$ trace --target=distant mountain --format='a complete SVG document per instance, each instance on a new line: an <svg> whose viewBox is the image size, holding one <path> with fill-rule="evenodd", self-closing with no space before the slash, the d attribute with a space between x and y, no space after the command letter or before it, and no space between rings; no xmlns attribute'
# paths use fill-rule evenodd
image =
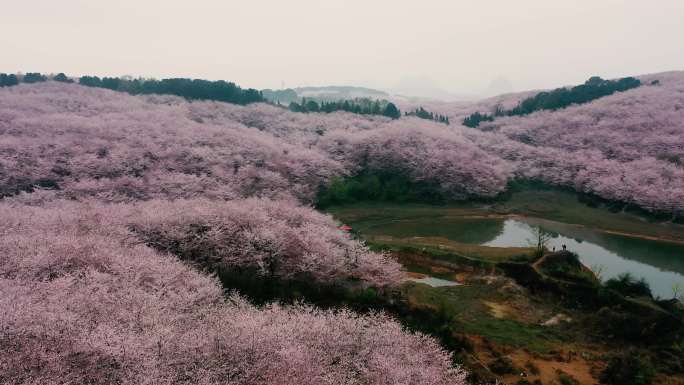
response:
<svg viewBox="0 0 684 385"><path fill-rule="evenodd" d="M485 97L506 94L513 92L514 90L513 86L509 79L503 76L499 76L491 81L483 93Z"/></svg>
<svg viewBox="0 0 684 385"><path fill-rule="evenodd" d="M264 98L276 102L287 104L295 101L299 101L303 98L309 98L321 101L328 101L347 100L360 98L379 99L384 99L390 96L388 93L380 90L363 87L351 86L308 86L306 87L301 87L276 90L266 89L262 91Z"/></svg>
<svg viewBox="0 0 684 385"><path fill-rule="evenodd" d="M309 86L275 90L269 89L262 90L263 97L268 100L285 104L301 101L302 98L308 98L318 101L332 101L357 99L361 98L403 100L407 102L442 101L467 101L479 99L483 95L463 93L453 93L440 88L436 82L426 77L404 77L395 87L385 91L366 87L354 86ZM505 92L506 88L499 82L497 88ZM487 92L487 96L493 95Z"/></svg>
<svg viewBox="0 0 684 385"><path fill-rule="evenodd" d="M389 90L394 94L410 101L417 101L423 99L445 101L455 101L472 100L477 99L478 95L463 93L454 93L447 91L439 86L435 81L425 76L418 77L405 77L400 80L395 87Z"/></svg>
<svg viewBox="0 0 684 385"><path fill-rule="evenodd" d="M363 87L353 86L309 86L307 87L298 87L294 89L299 93L309 93L332 94L338 93L341 94L347 93L348 94L366 94L380 96L388 96L388 93L380 90Z"/></svg>

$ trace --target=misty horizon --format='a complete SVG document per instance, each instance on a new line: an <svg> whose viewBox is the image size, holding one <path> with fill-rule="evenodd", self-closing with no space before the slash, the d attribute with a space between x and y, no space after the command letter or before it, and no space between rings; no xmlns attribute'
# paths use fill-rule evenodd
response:
<svg viewBox="0 0 684 385"><path fill-rule="evenodd" d="M670 37L684 35L680 15L684 13L684 3L672 0L660 1L657 8L641 2L610 0L600 2L580 1L571 4L534 0L498 5L430 0L421 3L378 1L368 5L356 0L343 2L305 0L290 5L272 1L226 3L207 0L199 0L189 6L179 1L119 2L102 7L83 0L69 0L57 3L45 1L25 2L11 1L3 6L6 21L0 26L0 43L4 54L0 70L7 72L63 72L73 76L86 75L166 78L183 77L233 81L246 88L269 89L335 85L362 86L402 94L416 93L479 96L514 91L551 88L580 83L592 76L612 78L684 69L684 48L671 42Z"/></svg>

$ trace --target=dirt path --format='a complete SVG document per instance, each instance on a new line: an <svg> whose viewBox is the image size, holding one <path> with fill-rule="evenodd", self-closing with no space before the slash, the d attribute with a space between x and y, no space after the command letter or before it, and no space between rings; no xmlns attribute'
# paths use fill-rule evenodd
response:
<svg viewBox="0 0 684 385"><path fill-rule="evenodd" d="M536 358L528 353L523 351L519 351L511 354L512 361L518 366L525 367L531 364L538 370L538 374L528 374L527 380L531 382L537 379L541 380L543 384L552 384L559 383L559 377L562 372L576 380L583 385L591 385L598 384L592 373L597 371L598 368L595 363L588 361L569 352L559 352L559 360L551 360ZM510 376L505 379L509 384L515 384L520 378L520 376Z"/></svg>

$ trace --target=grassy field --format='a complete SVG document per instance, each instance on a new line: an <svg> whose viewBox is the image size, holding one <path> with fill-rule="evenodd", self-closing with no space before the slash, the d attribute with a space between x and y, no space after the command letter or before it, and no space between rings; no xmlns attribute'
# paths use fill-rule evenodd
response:
<svg viewBox="0 0 684 385"><path fill-rule="evenodd" d="M431 287L425 284L415 283L407 283L402 288L402 292L413 306L430 308L448 316L463 334L485 338L493 343L507 348L520 349L542 354L547 353L569 337L559 329L540 326L541 323L550 318L558 311L554 304L535 301L510 279L497 274L493 264L464 262L452 253L428 248L404 246L394 247L387 248L405 267L410 272L458 282L462 285L446 287ZM505 259L503 254L495 259Z"/></svg>
<svg viewBox="0 0 684 385"><path fill-rule="evenodd" d="M363 238L373 247L379 249L393 249L412 248L431 252L434 258L457 263L468 262L463 259L471 259L480 261L493 263L505 261L510 261L523 262L530 261L534 258L533 253L534 249L525 247L490 247L453 241L445 238L437 237L419 237L397 238L389 236L376 236L370 235Z"/></svg>
<svg viewBox="0 0 684 385"><path fill-rule="evenodd" d="M521 304L514 301L499 291L500 287L482 282L470 282L466 285L436 288L416 283L407 284L403 289L405 294L413 304L432 308L445 313L450 316L464 334L480 336L488 339L497 344L504 345L514 348L522 348L537 353L547 353L564 339L561 331L541 326L536 322L543 312L536 311L522 315Z"/></svg>

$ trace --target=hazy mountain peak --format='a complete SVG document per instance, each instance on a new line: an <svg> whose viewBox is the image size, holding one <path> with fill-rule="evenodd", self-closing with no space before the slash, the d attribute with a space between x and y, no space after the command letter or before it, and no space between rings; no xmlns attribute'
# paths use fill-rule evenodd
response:
<svg viewBox="0 0 684 385"><path fill-rule="evenodd" d="M504 76L498 76L490 82L484 92L484 96L491 96L510 93L514 91L513 85L509 79Z"/></svg>

